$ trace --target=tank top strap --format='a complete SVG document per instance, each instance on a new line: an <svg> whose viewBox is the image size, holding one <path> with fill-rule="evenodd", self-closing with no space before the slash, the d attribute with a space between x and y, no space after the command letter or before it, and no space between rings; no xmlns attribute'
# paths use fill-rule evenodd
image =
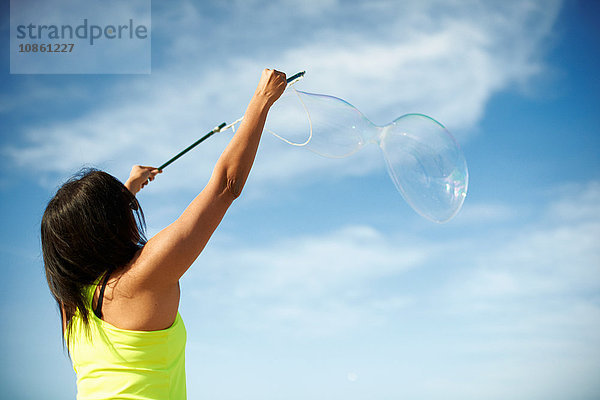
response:
<svg viewBox="0 0 600 400"><path fill-rule="evenodd" d="M106 275L101 288L100 291L98 301L96 307L93 311L96 316L100 319L102 319L102 310L101 312L104 294L104 293L108 280L110 276L110 271L106 271Z"/></svg>

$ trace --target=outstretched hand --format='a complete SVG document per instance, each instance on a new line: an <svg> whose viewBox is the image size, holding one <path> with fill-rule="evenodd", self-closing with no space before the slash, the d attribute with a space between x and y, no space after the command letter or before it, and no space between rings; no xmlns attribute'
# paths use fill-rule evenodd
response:
<svg viewBox="0 0 600 400"><path fill-rule="evenodd" d="M163 172L154 167L148 166L134 165L132 169L129 177L125 183L124 186L128 188L131 193L136 194L145 186L150 182L154 180L156 175Z"/></svg>

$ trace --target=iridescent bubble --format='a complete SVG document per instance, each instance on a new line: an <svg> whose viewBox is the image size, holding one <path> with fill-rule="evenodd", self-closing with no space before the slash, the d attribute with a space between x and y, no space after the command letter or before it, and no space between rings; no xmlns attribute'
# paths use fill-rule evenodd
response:
<svg viewBox="0 0 600 400"><path fill-rule="evenodd" d="M342 158L347 157L358 151L366 144L365 135L371 133L375 127L363 114L350 104L339 98L327 95L308 93L296 90L292 87L276 102L270 111L265 130L289 144L297 146L303 146L320 155L331 158Z"/></svg>
<svg viewBox="0 0 600 400"><path fill-rule="evenodd" d="M448 221L458 213L466 197L468 182L468 171L465 159L456 141L443 125L432 118L422 114L407 114L384 126L377 126L370 121L357 109L347 102L336 97L298 91L292 85L274 105L269 115L266 130L283 141L294 146L305 147L322 156L333 158L343 158L352 155L368 144L377 144L381 149L388 168L388 172L397 189L412 208L426 218L441 223Z"/></svg>
<svg viewBox="0 0 600 400"><path fill-rule="evenodd" d="M426 218L440 223L448 221L458 213L466 197L468 182L468 171L465 159L456 142L444 126L430 117L420 114L407 114L383 127L379 127L378 143L384 155L390 177L398 190L413 209Z"/></svg>

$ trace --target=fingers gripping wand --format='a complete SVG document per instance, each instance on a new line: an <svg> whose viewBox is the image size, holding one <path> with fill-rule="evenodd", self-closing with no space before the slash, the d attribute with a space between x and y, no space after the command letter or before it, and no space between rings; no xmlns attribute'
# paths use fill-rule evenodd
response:
<svg viewBox="0 0 600 400"><path fill-rule="evenodd" d="M224 122L214 128L189 146L183 150L166 162L159 167L158 166L158 170L161 171L175 161L188 152L207 139L216 133L232 128L244 118L242 117L229 124L227 124ZM306 71L302 71L298 73L293 75L286 80L288 85L292 84L301 79L304 75Z"/></svg>

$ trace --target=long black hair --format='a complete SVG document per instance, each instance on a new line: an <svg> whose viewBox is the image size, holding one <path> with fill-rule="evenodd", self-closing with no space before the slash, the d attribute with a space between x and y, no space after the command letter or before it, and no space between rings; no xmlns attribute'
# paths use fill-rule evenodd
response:
<svg viewBox="0 0 600 400"><path fill-rule="evenodd" d="M46 207L41 224L41 239L45 272L49 288L59 307L65 311L61 315L61 323L67 325L66 338L68 347L72 325L69 323L76 312L80 313L84 326L89 327L89 312L86 303L86 288L98 280L104 273L109 273L129 263L140 248L146 243L144 215L136 198L120 181L108 173L92 168L87 168L82 170L61 186Z"/></svg>

